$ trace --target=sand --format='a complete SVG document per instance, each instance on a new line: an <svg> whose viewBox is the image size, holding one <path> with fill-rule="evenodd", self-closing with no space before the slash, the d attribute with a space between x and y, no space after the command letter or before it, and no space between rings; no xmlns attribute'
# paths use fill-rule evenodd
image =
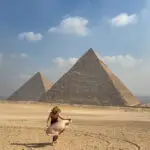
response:
<svg viewBox="0 0 150 150"><path fill-rule="evenodd" d="M150 150L150 111L148 110L136 109L122 108L91 107L87 107L63 105L61 106L64 116L71 117L73 121L69 128L59 137L58 143L54 146L51 145L51 137L45 134L47 116L49 111L52 106L42 103L38 104L12 103L0 103L0 150Z"/></svg>

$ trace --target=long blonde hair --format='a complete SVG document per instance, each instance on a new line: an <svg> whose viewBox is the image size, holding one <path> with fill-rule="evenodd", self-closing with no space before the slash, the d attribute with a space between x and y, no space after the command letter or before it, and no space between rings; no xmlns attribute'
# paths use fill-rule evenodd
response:
<svg viewBox="0 0 150 150"><path fill-rule="evenodd" d="M61 109L57 106L56 106L52 108L51 112L54 113L54 114L62 112L61 111Z"/></svg>

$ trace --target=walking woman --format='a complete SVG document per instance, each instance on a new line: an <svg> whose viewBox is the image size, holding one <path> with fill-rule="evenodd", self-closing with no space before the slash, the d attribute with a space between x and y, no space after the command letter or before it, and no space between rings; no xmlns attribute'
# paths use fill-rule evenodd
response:
<svg viewBox="0 0 150 150"><path fill-rule="evenodd" d="M57 106L55 106L55 108L54 106L49 114L47 121L47 127L49 127L55 123L58 122L59 119L65 120L69 120L69 121L72 119L68 119L64 118L60 115L61 111L61 109ZM58 136L59 135L55 135L54 137L53 135L53 139L52 144L57 142ZM48 129L50 128L47 128L46 132L47 136L49 134L49 130ZM51 119L50 126L49 124L49 120ZM60 135L63 131L63 130L59 133Z"/></svg>

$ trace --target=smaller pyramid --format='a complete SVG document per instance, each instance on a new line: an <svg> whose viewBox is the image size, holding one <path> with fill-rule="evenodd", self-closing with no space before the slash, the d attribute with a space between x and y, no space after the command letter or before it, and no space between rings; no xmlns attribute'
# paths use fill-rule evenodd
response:
<svg viewBox="0 0 150 150"><path fill-rule="evenodd" d="M41 95L46 92L52 87L52 83L45 78L42 74L43 73L38 72L32 77L24 84L16 91L9 97L8 96L8 100L35 100L37 101L40 100Z"/></svg>

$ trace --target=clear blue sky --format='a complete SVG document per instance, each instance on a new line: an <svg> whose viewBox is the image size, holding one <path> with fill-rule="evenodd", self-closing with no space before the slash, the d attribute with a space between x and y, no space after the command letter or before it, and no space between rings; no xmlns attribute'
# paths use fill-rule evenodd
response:
<svg viewBox="0 0 150 150"><path fill-rule="evenodd" d="M61 76L57 75L59 71L55 70L57 65L54 61L56 57L62 57L64 60L72 57L77 58L81 56L87 49L91 47L97 51L102 57L109 56L115 56L116 59L120 55L131 55L135 60L140 59L147 59L150 55L149 50L149 46L150 21L149 17L150 13L150 0L69 0L68 1L62 0L16 0L12 1L8 0L2 0L0 3L0 57L1 68L0 87L1 91L7 91L4 95L11 93L15 89L19 87L25 80L19 79L19 74L32 74L37 71L48 70L45 75L54 82ZM135 83L129 84L133 76L127 77L122 76L116 68L116 72L125 82L134 93L145 94L144 92L140 93L140 89L137 89ZM118 22L114 19L118 17L120 16L120 21ZM69 22L62 22L68 19L70 18ZM141 75L138 79L142 76L143 80L146 78ZM112 67L113 71L115 71L115 67ZM143 85L145 85L145 81L143 81ZM137 70L136 67L134 74ZM9 77L9 80L5 79ZM119 16L123 14L125 15Z"/></svg>

